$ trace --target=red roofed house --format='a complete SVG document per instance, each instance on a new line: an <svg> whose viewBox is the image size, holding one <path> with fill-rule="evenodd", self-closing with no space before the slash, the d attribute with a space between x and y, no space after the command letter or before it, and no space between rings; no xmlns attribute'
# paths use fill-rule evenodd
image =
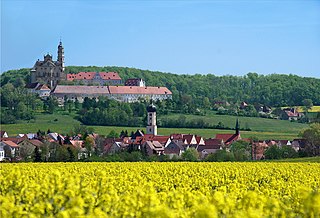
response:
<svg viewBox="0 0 320 218"><path fill-rule="evenodd" d="M200 158L203 159L208 155L217 152L218 150L222 150L224 146L224 143L222 139L214 139L210 138L205 140L205 145L199 145L197 149L197 150L199 153Z"/></svg>
<svg viewBox="0 0 320 218"><path fill-rule="evenodd" d="M221 139L225 145L229 145L233 142L236 141L241 140L240 131L239 122L237 118L236 125L236 130L235 134L216 134L216 139Z"/></svg>
<svg viewBox="0 0 320 218"><path fill-rule="evenodd" d="M2 161L7 158L10 158L15 157L19 155L19 145L16 143L12 141L8 140L4 140L0 142L0 161Z"/></svg>
<svg viewBox="0 0 320 218"><path fill-rule="evenodd" d="M25 86L29 91L29 92L38 94L40 98L45 98L50 96L51 90L48 86L49 85L43 84L37 82L35 83L30 83Z"/></svg>
<svg viewBox="0 0 320 218"><path fill-rule="evenodd" d="M122 84L122 80L118 73L114 72L80 72L76 74L67 74L67 81L77 81L81 82L85 84L91 84L103 86L106 85L117 85Z"/></svg>
<svg viewBox="0 0 320 218"><path fill-rule="evenodd" d="M165 147L171 142L171 140L169 136L162 136L150 134L145 134L143 137L143 141L157 141Z"/></svg>
<svg viewBox="0 0 320 218"><path fill-rule="evenodd" d="M297 120L304 116L304 114L297 111L296 108L286 108L285 110L284 108L282 115L281 113L281 118L287 120Z"/></svg>

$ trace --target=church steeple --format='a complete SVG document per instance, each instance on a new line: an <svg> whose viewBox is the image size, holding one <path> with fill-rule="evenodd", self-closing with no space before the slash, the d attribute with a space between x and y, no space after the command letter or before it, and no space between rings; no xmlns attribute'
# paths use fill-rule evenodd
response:
<svg viewBox="0 0 320 218"><path fill-rule="evenodd" d="M61 38L58 46L58 56L57 61L61 63L60 64L62 68L62 72L64 72L64 67L65 69L64 64L64 49L62 45Z"/></svg>
<svg viewBox="0 0 320 218"><path fill-rule="evenodd" d="M235 127L236 133L234 134L239 135L240 133L240 126L238 118L237 118L236 122L236 126Z"/></svg>

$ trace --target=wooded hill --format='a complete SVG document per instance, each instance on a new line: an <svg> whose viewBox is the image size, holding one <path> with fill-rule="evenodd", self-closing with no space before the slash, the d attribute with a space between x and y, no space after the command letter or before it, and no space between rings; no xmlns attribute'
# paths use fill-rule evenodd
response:
<svg viewBox="0 0 320 218"><path fill-rule="evenodd" d="M287 106L302 105L303 99L311 99L314 105L320 105L320 79L314 78L301 77L294 75L289 75L273 74L264 76L256 73L249 73L244 76L216 76L211 74L203 75L199 74L191 75L182 75L124 67L100 67L90 66L86 67L80 66L68 66L65 73L76 73L82 71L111 71L118 72L123 80L130 78L143 78L146 82L147 86L167 86L173 93L173 98L178 97L187 103L202 104L205 97L209 98L211 103L218 101L238 102L245 101L249 103L258 103L273 106ZM1 86L9 82L13 83L19 77L27 81L30 79L30 69L24 68L17 70L12 70L5 72L1 75Z"/></svg>

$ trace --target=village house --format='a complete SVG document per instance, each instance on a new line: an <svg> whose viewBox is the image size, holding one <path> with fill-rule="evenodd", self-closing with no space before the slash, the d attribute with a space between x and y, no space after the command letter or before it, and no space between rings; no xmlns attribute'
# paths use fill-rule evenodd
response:
<svg viewBox="0 0 320 218"><path fill-rule="evenodd" d="M235 130L235 134L216 134L216 139L221 139L225 145L229 145L236 141L237 141L241 140L240 129L239 121L237 118Z"/></svg>
<svg viewBox="0 0 320 218"><path fill-rule="evenodd" d="M224 147L224 143L222 139L214 139L210 138L205 140L203 145L199 145L197 149L197 150L199 153L199 157L202 159L206 158L209 154L215 153L219 150L222 150Z"/></svg>
<svg viewBox="0 0 320 218"><path fill-rule="evenodd" d="M155 155L159 155L164 154L164 146L160 143L157 141L147 141L143 143L142 146L141 150L146 153L146 155L150 156Z"/></svg>
<svg viewBox="0 0 320 218"><path fill-rule="evenodd" d="M284 110L283 108L281 115L280 114L281 119L293 121L296 121L302 118L304 115L303 113L299 112L298 111L296 108L285 108Z"/></svg>
<svg viewBox="0 0 320 218"><path fill-rule="evenodd" d="M2 140L4 141L0 141L0 161L2 161L6 159L11 160L11 158L19 156L19 145L16 143L12 141L8 140Z"/></svg>
<svg viewBox="0 0 320 218"><path fill-rule="evenodd" d="M259 160L264 159L264 153L269 146L268 145L265 141L256 141L252 142L252 159L255 160Z"/></svg>
<svg viewBox="0 0 320 218"><path fill-rule="evenodd" d="M291 147L297 152L300 150L304 149L306 145L306 140L304 139L294 139L291 143Z"/></svg>
<svg viewBox="0 0 320 218"><path fill-rule="evenodd" d="M42 84L38 82L34 82L36 83L32 83L26 84L25 88L28 90L29 90L29 92L37 94L39 97L44 99L50 96L51 90L46 84Z"/></svg>
<svg viewBox="0 0 320 218"><path fill-rule="evenodd" d="M169 158L173 158L175 156L181 156L182 154L185 150L184 144L183 141L179 140L177 140L173 139L164 149L164 154L169 156Z"/></svg>
<svg viewBox="0 0 320 218"><path fill-rule="evenodd" d="M72 74L67 74L67 81L74 81L80 84L93 85L105 86L108 85L118 85L122 84L122 80L118 73L114 72L78 72L80 73Z"/></svg>

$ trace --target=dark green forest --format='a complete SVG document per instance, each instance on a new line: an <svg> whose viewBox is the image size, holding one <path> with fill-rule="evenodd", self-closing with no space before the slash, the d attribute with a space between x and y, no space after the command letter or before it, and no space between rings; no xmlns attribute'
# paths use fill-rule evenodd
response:
<svg viewBox="0 0 320 218"><path fill-rule="evenodd" d="M147 86L167 86L173 93L173 99L179 98L182 105L184 104L203 105L209 100L210 104L216 101L227 101L231 103L235 103L245 101L250 104L259 103L275 107L301 105L304 99L311 99L314 105L320 105L320 79L303 77L292 75L270 74L272 75L260 75L256 73L249 73L244 76L233 76L229 75L223 76L216 76L212 74L203 75L199 74L191 75L182 75L124 67L117 67L113 66L101 67L90 66L86 67L80 66L68 66L65 73L76 73L82 71L111 71L118 72L123 80L130 78L143 78L146 82ZM19 77L27 81L30 76L29 69L25 68L24 69L5 71L1 76L1 86L9 82L12 83Z"/></svg>

